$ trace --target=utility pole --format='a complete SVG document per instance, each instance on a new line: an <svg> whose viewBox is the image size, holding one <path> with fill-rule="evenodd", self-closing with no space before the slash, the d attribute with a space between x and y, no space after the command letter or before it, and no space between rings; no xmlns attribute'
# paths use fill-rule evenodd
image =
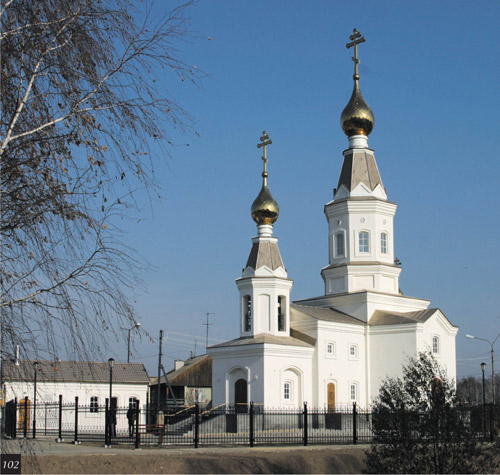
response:
<svg viewBox="0 0 500 475"><path fill-rule="evenodd" d="M157 389L157 403L155 421L160 409L160 382L162 363L162 346L163 330L160 330L159 339L159 351L158 368Z"/></svg>
<svg viewBox="0 0 500 475"><path fill-rule="evenodd" d="M215 315L215 313L209 312L207 312L206 315L206 323L202 324L202 325L206 326L206 353L208 348L208 344L209 326L213 325L210 323L209 322L209 316L211 315Z"/></svg>

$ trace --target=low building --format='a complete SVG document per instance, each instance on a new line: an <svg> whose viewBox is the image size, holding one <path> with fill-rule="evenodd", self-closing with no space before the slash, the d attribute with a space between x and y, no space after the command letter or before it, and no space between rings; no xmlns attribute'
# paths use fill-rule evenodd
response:
<svg viewBox="0 0 500 475"><path fill-rule="evenodd" d="M204 407L210 407L212 400L212 361L210 356L206 354L199 356L193 357L185 361L180 360L176 360L174 364L174 369L160 378L160 406L191 406L197 403ZM156 406L158 388L158 378L152 378L150 385L151 408Z"/></svg>
<svg viewBox="0 0 500 475"><path fill-rule="evenodd" d="M14 405L18 408L16 417L24 419L24 407L28 408L28 420L33 420L33 406L35 391L35 373L36 375L36 413L37 427L45 420L56 417L55 412L60 400L65 407L76 404L76 397L80 408L79 423L82 427L104 427L104 415L106 402L109 398L111 385L112 394L111 407L125 414L127 408L137 404L144 414L147 402L149 377L143 363L130 363L114 362L112 370L108 362L56 361L33 361L27 360L13 361L7 360L2 362L3 387L6 405ZM71 422L71 411L64 411Z"/></svg>

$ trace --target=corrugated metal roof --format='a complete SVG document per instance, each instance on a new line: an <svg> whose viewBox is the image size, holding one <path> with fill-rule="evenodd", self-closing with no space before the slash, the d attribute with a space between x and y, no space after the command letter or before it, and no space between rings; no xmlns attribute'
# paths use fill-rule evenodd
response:
<svg viewBox="0 0 500 475"><path fill-rule="evenodd" d="M297 338L285 336L277 336L269 334L259 334L252 337L243 337L215 345L209 348L229 347L249 345L260 344L272 344L294 346L310 347L314 347L314 345L301 340Z"/></svg>
<svg viewBox="0 0 500 475"><path fill-rule="evenodd" d="M39 361L38 367L37 380L47 382L74 382L105 383L109 382L110 376L110 371L108 362L46 361ZM113 369L113 383L135 383L148 384L150 379L143 363L129 363L115 362ZM3 360L3 376L4 380L15 381L33 381L35 368L34 361L26 360L20 360L17 366L14 361L8 360Z"/></svg>
<svg viewBox="0 0 500 475"><path fill-rule="evenodd" d="M339 311L332 308L328 308L313 306L308 306L296 304L290 304L290 310L293 317L294 312L299 312L314 318L320 320L358 325L364 325L364 323L358 319L349 315Z"/></svg>
<svg viewBox="0 0 500 475"><path fill-rule="evenodd" d="M369 321L369 325L372 326L406 324L417 323L426 321L440 309L434 308L419 311L403 313L388 311L383 311L379 310L375 311Z"/></svg>
<svg viewBox="0 0 500 475"><path fill-rule="evenodd" d="M169 382L172 386L192 386L207 387L212 385L212 361L210 355L206 354L191 358L185 361L183 366L177 370L170 371L167 375ZM151 385L156 385L158 379L157 377L151 380ZM165 377L161 375L160 384L165 383Z"/></svg>

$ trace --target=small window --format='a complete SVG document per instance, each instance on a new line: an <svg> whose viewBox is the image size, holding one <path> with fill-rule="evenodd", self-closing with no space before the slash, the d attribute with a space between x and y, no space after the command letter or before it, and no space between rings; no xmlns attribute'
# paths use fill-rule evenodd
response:
<svg viewBox="0 0 500 475"><path fill-rule="evenodd" d="M252 314L251 296L248 295L244 297L244 325L245 331L250 331L251 329L251 312Z"/></svg>
<svg viewBox="0 0 500 475"><path fill-rule="evenodd" d="M362 253L368 253L369 251L369 233L365 231L363 231L359 233L359 252Z"/></svg>
<svg viewBox="0 0 500 475"><path fill-rule="evenodd" d="M90 398L90 413L97 413L99 412L98 397L96 396L94 396Z"/></svg>
<svg viewBox="0 0 500 475"><path fill-rule="evenodd" d="M134 397L130 397L129 400L129 408L134 409L137 407L138 399Z"/></svg>
<svg viewBox="0 0 500 475"><path fill-rule="evenodd" d="M381 253L383 254L387 254L388 252L388 237L387 233L381 233Z"/></svg>
<svg viewBox="0 0 500 475"><path fill-rule="evenodd" d="M285 331L285 308L284 310L285 304L285 297L281 296L278 296L278 331Z"/></svg>
<svg viewBox="0 0 500 475"><path fill-rule="evenodd" d="M327 355L331 357L335 356L335 343L333 342L328 342L327 345Z"/></svg>
<svg viewBox="0 0 500 475"><path fill-rule="evenodd" d="M433 336L432 341L432 353L435 354L439 354L440 352L440 344L439 337L437 336Z"/></svg>
<svg viewBox="0 0 500 475"><path fill-rule="evenodd" d="M291 400L291 384L290 382L286 382L284 383L283 392L283 396L284 400L289 401Z"/></svg>
<svg viewBox="0 0 500 475"><path fill-rule="evenodd" d="M349 359L357 359L358 357L358 349L357 345L350 345L349 350Z"/></svg>
<svg viewBox="0 0 500 475"><path fill-rule="evenodd" d="M350 386L350 400L354 402L357 400L357 385L356 383L352 383Z"/></svg>
<svg viewBox="0 0 500 475"><path fill-rule="evenodd" d="M339 234L335 234L335 256L338 257L344 256L345 251L344 238L344 234L342 233L337 233Z"/></svg>

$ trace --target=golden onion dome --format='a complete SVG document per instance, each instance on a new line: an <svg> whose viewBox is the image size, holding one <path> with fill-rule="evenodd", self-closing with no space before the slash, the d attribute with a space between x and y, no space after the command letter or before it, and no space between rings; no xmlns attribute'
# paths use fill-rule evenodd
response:
<svg viewBox="0 0 500 475"><path fill-rule="evenodd" d="M359 84L359 74L354 74L354 86L352 95L348 103L341 114L341 125L344 132L348 137L355 135L363 135L368 136L371 132L374 126L375 121L373 112L364 99L361 92Z"/></svg>
<svg viewBox="0 0 500 475"><path fill-rule="evenodd" d="M251 211L252 219L259 225L272 225L278 219L279 213L279 208L277 203L272 196L267 186L267 176L265 176L263 185L259 194L252 204Z"/></svg>

